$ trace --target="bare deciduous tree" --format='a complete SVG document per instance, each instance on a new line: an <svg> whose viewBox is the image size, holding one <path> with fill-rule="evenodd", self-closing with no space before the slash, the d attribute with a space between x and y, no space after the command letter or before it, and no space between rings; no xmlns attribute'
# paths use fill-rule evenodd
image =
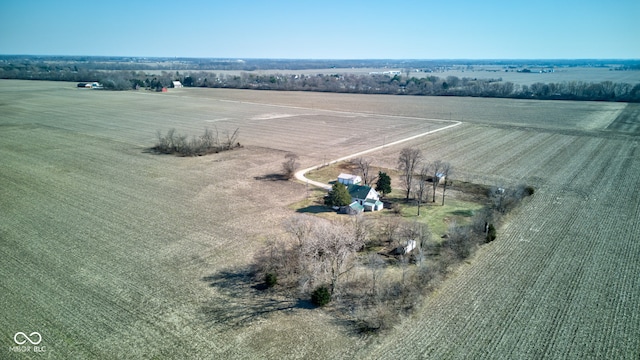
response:
<svg viewBox="0 0 640 360"><path fill-rule="evenodd" d="M239 145L237 141L239 134L239 128L236 128L234 132L230 133L229 131L225 131L225 134L227 139L224 145L225 150L229 150L238 145Z"/></svg>
<svg viewBox="0 0 640 360"><path fill-rule="evenodd" d="M286 161L282 163L282 167L284 175L287 179L291 179L292 178L299 167L299 165L298 161L299 157L297 154L293 153L287 153L285 156Z"/></svg>
<svg viewBox="0 0 640 360"><path fill-rule="evenodd" d="M422 154L420 150L416 148L407 147L402 149L398 161L398 168L401 174L401 181L406 191L406 200L408 200L411 193L412 187L414 184L413 178L416 170L419 164L422 159Z"/></svg>
<svg viewBox="0 0 640 360"><path fill-rule="evenodd" d="M367 257L367 268L371 271L372 291L371 295L375 299L378 294L378 284L383 273L384 267L384 261L381 256L376 253L372 252Z"/></svg>
<svg viewBox="0 0 640 360"><path fill-rule="evenodd" d="M391 243L395 238L400 225L399 219L395 217L387 217L383 219L380 229L380 240Z"/></svg>
<svg viewBox="0 0 640 360"><path fill-rule="evenodd" d="M442 203L443 207L445 203L445 195L448 183L449 184L451 184L451 180L450 177L453 172L453 168L450 163L446 162L442 162L442 168L441 172L443 176L444 179L443 184L442 199Z"/></svg>
<svg viewBox="0 0 640 360"><path fill-rule="evenodd" d="M441 160L435 160L437 161L433 161L430 165L430 168L433 175L432 180L433 192L432 196L433 194L432 202L436 203L435 202L436 194L436 190L439 182L443 163Z"/></svg>
<svg viewBox="0 0 640 360"><path fill-rule="evenodd" d="M315 219L308 215L298 214L291 217L284 221L283 225L286 232L290 234L296 241L299 247L303 246L311 234L315 220Z"/></svg>
<svg viewBox="0 0 640 360"><path fill-rule="evenodd" d="M429 166L430 165L426 164L421 168L419 176L415 179L416 183L414 187L415 193L414 195L416 199L418 206L417 216L420 216L420 211L422 203L428 196L428 190L427 179L429 171Z"/></svg>
<svg viewBox="0 0 640 360"><path fill-rule="evenodd" d="M371 168L372 160L367 158L360 157L353 160L353 163L356 165L365 185L371 186L375 181L377 177L376 173Z"/></svg>
<svg viewBox="0 0 640 360"><path fill-rule="evenodd" d="M366 243L369 239L370 233L370 222L368 218L364 214L363 212L352 217L353 233L355 237L357 242L362 244Z"/></svg>
<svg viewBox="0 0 640 360"><path fill-rule="evenodd" d="M358 241L351 230L347 227L328 222L319 222L314 229L316 239L317 251L316 249L317 258L320 262L322 271L328 275L331 295L335 293L337 288L339 278L352 269L351 263L357 250L358 250L365 244Z"/></svg>

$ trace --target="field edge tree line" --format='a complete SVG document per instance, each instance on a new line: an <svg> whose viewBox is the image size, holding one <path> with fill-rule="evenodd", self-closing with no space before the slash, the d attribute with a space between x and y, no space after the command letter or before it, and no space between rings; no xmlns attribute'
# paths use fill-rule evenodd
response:
<svg viewBox="0 0 640 360"><path fill-rule="evenodd" d="M410 76L407 70L405 75L371 74L362 75L343 73L302 75L287 74L285 69L282 74L259 74L248 72L242 72L238 75L215 73L208 71L169 71L163 70L158 74L147 74L143 69L145 64L137 64L138 68L127 70L133 65L124 63L102 64L102 68L97 64L78 62L40 63L42 62L22 60L16 63L8 62L0 63L0 79L19 79L88 82L99 81L106 90L124 90L142 88L158 90L164 87L172 87L172 81L177 80L187 87L197 87L320 92L438 96L450 96L558 100L603 101L640 102L640 84L619 83L610 81L593 82L577 81L568 81L556 83L537 82L530 85L523 85L502 81L502 78L485 78L448 76L444 78L432 75L421 78ZM620 66L624 69L635 69L636 64ZM230 66L228 62L221 62L222 69Z"/></svg>

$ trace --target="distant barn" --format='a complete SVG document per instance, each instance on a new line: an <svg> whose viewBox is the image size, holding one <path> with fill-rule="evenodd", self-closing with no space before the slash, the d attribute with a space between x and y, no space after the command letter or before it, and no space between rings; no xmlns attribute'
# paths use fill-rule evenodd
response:
<svg viewBox="0 0 640 360"><path fill-rule="evenodd" d="M78 83L77 86L79 88L99 89L103 89L103 85L97 82L94 82L90 83Z"/></svg>

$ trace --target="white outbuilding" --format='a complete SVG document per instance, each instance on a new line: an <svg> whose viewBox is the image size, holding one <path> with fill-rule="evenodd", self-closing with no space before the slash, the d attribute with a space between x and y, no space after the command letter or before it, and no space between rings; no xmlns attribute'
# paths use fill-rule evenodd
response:
<svg viewBox="0 0 640 360"><path fill-rule="evenodd" d="M361 183L362 181L361 177L356 175L341 173L338 177L338 182L343 184L346 185L356 185Z"/></svg>

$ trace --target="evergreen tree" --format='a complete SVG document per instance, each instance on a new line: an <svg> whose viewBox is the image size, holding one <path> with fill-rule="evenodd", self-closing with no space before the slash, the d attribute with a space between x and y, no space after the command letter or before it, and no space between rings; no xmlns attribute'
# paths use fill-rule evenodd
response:
<svg viewBox="0 0 640 360"><path fill-rule="evenodd" d="M389 194L392 190L391 185L391 180L389 176L384 172L379 172L379 175L378 180L376 184L376 191L380 192L384 196L385 194Z"/></svg>
<svg viewBox="0 0 640 360"><path fill-rule="evenodd" d="M351 204L351 197L345 185L337 182L332 186L332 190L329 193L326 199L325 203L330 206L345 206Z"/></svg>

